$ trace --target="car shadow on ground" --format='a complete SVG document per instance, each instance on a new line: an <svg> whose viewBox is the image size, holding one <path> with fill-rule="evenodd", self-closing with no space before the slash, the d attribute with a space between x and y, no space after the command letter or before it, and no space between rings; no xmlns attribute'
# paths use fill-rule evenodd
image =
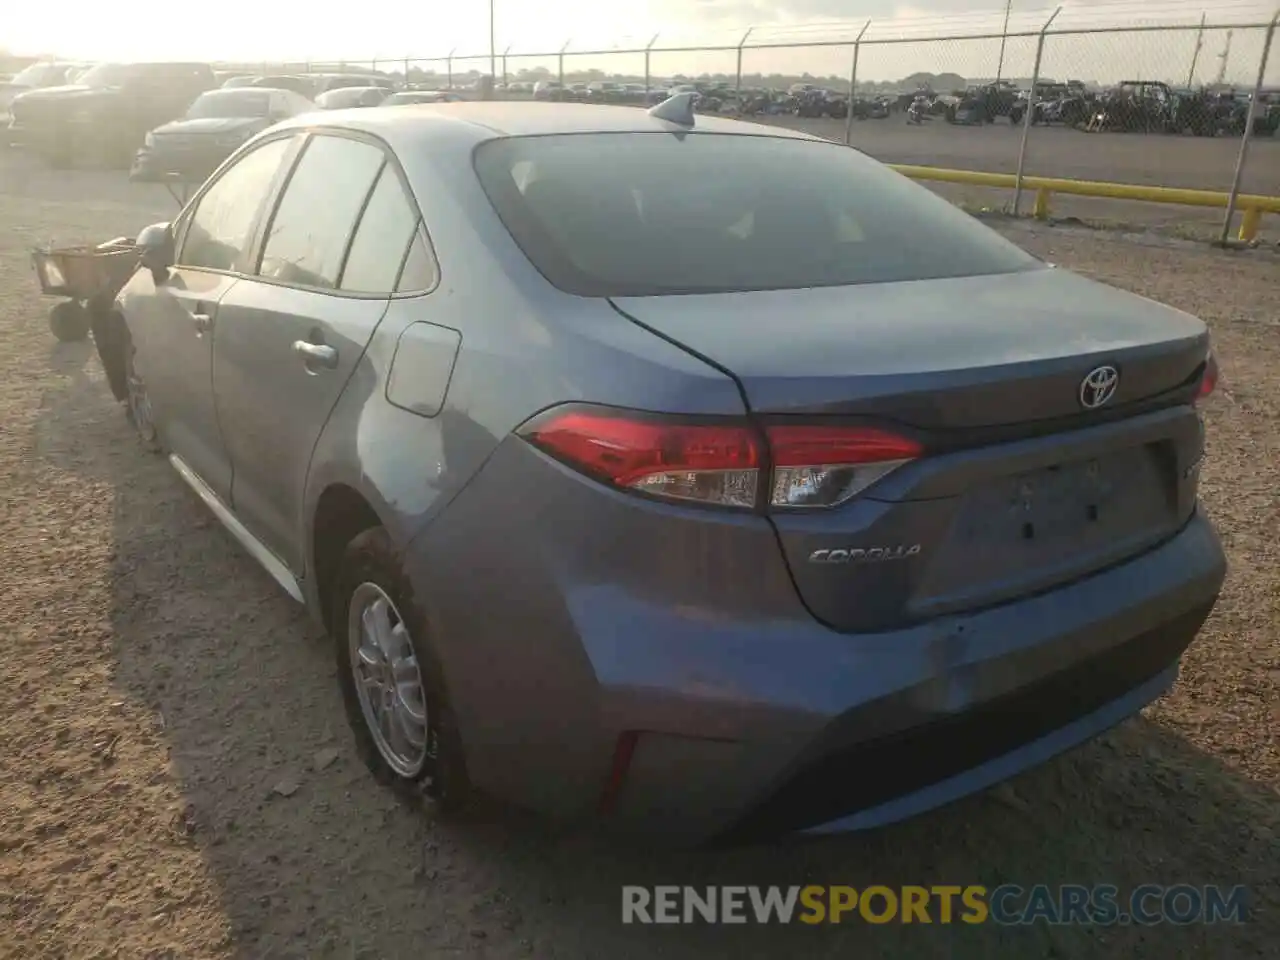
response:
<svg viewBox="0 0 1280 960"><path fill-rule="evenodd" d="M112 624L118 693L153 710L170 746L170 769L187 801L185 842L197 847L220 891L238 957L408 958L460 952L487 957L917 957L1260 956L1280 937L1274 880L1280 834L1280 798L1154 723L1141 719L1000 789L876 833L712 851L672 852L552 827L529 816L486 808L456 826L439 823L427 809L407 809L374 784L357 760L345 726L329 641L234 543L161 458L141 450L83 343L55 347L49 363L70 377L64 389L45 398L35 451L48 463L100 485L114 497ZM622 885L811 884L852 885L1015 884L1244 884L1252 888L1253 920L1243 926L1023 927L901 924L871 925L855 917L838 926L642 927L621 924Z"/></svg>

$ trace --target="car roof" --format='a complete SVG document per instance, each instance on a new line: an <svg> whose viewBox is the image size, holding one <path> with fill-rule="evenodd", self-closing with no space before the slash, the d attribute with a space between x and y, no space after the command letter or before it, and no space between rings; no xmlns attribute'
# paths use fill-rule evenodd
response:
<svg viewBox="0 0 1280 960"><path fill-rule="evenodd" d="M264 91L268 91L275 88L260 87L244 85L246 86L224 87L220 87L205 91L199 94L199 98L207 98L237 96L245 94L260 93Z"/></svg>
<svg viewBox="0 0 1280 960"><path fill-rule="evenodd" d="M409 146L451 125L456 130L470 128L473 140L505 137L565 134L637 132L670 132L681 129L672 123L650 116L647 111L633 107L605 105L491 101L465 101L448 103L411 104L392 107L329 112L324 119L324 126L340 126L369 133L384 139L394 146ZM751 135L818 141L823 139L790 129L698 114L693 130L700 132ZM290 121L299 126L316 125L316 117L311 116Z"/></svg>
<svg viewBox="0 0 1280 960"><path fill-rule="evenodd" d="M329 102L346 98L357 98L371 91L376 91L387 95L391 92L387 88L373 85L364 85L360 86L345 86L328 89L317 95L316 102Z"/></svg>

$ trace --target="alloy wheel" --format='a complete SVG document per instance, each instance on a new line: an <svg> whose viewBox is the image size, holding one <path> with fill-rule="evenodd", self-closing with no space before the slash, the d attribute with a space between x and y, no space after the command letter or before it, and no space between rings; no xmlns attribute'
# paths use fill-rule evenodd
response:
<svg viewBox="0 0 1280 960"><path fill-rule="evenodd" d="M132 348L129 354L126 376L127 402L129 417L139 435L145 443L151 444L155 442L157 434L155 428L151 403L145 382L136 369Z"/></svg>
<svg viewBox="0 0 1280 960"><path fill-rule="evenodd" d="M355 689L367 727L382 758L395 773L406 778L417 778L435 755L435 738L429 719L422 673L407 626L391 598L376 583L364 582L353 591L348 610L348 642Z"/></svg>

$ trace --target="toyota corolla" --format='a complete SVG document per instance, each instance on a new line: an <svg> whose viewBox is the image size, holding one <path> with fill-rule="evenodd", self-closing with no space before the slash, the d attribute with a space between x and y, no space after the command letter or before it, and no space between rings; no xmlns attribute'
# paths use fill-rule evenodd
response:
<svg viewBox="0 0 1280 960"><path fill-rule="evenodd" d="M360 752L379 780L453 810L477 789L553 814L660 832L683 842L880 826L976 791L1100 734L1165 692L1223 584L1225 557L1196 496L1204 429L1197 410L1218 377L1205 326L1192 316L1053 267L858 151L786 130L693 115L690 95L649 110L570 104L455 103L317 113L280 123L239 149L171 223L149 227L138 240L144 266L121 293L130 416L147 446L164 450L175 469L250 553L332 636L343 700Z"/></svg>

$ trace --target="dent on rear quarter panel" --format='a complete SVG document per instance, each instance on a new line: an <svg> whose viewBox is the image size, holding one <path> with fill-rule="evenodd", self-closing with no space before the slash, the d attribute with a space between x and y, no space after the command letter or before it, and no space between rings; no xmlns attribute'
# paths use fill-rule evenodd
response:
<svg viewBox="0 0 1280 960"><path fill-rule="evenodd" d="M456 332L420 321L434 313L430 297L392 301L329 419L312 456L300 521L307 531L308 557L314 556L313 527L317 503L325 490L336 483L356 489L376 512L396 544L404 546L423 523L471 477L496 444L498 438L454 411L438 408L434 417L394 404L386 396L398 343L409 326L432 329L422 341L457 339ZM432 384L425 376L412 386L403 386L408 401L442 407L447 385ZM434 362L427 374L438 373L442 364ZM438 362L439 350L427 352Z"/></svg>

